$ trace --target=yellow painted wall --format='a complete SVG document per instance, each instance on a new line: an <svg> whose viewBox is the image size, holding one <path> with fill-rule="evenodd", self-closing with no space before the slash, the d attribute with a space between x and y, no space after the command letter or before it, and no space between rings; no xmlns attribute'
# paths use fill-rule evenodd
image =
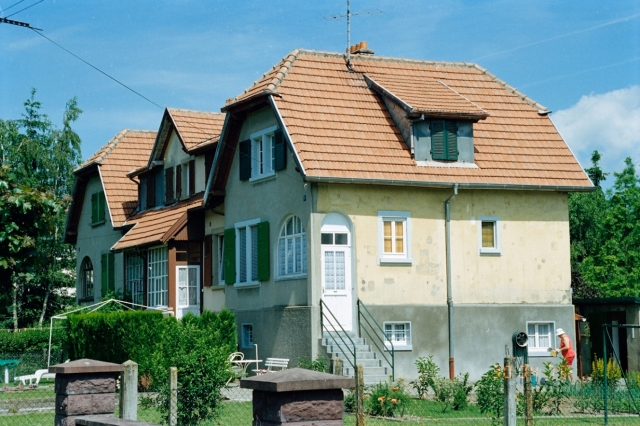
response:
<svg viewBox="0 0 640 426"><path fill-rule="evenodd" d="M454 303L571 303L568 211L566 194L553 192L531 191L463 190L451 201L452 285ZM453 191L437 189L321 184L318 189L317 212L339 211L348 214L353 223L355 268L354 273L356 294L365 304L446 304L446 281L444 201ZM378 210L411 211L411 247L413 262L411 266L378 266ZM479 255L478 251L479 241L478 216L499 216L502 254L498 256Z"/></svg>

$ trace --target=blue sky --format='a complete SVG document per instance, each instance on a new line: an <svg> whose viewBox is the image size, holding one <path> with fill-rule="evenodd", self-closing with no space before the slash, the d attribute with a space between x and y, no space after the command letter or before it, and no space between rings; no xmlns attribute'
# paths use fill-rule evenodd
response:
<svg viewBox="0 0 640 426"><path fill-rule="evenodd" d="M352 17L351 42L367 41L377 55L431 60L475 62L553 111L552 119L582 164L588 168L591 151L597 149L603 153L602 167L607 171L620 171L625 156L632 156L636 165L640 162L640 2L633 0L600 1L584 0L466 0L351 0L351 13L382 12ZM329 18L346 12L346 0L304 1L283 0L229 1L110 1L47 0L11 17L43 29L43 34L161 106L218 111L226 99L240 93L290 51L299 48L343 52L346 46L346 20ZM75 126L83 141L83 155L85 159L124 128L157 130L163 111L112 81L28 29L0 24L0 119L18 119L32 87L38 88L37 96L50 118L59 125L66 101L75 96L84 112ZM0 0L3 18L39 0L26 0L9 9L17 0Z"/></svg>

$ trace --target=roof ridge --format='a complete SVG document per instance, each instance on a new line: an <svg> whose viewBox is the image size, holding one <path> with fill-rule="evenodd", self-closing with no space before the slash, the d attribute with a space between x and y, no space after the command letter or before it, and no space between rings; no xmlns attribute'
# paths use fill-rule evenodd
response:
<svg viewBox="0 0 640 426"><path fill-rule="evenodd" d="M486 110L457 91L452 88L448 85L442 81L438 80L436 80L438 84L439 83L454 93L467 101L478 108L482 111L488 114L490 114Z"/></svg>
<svg viewBox="0 0 640 426"><path fill-rule="evenodd" d="M179 112L187 112L203 114L214 115L224 115L224 113L216 111L208 111L198 110L179 108L173 108L167 107L167 110Z"/></svg>

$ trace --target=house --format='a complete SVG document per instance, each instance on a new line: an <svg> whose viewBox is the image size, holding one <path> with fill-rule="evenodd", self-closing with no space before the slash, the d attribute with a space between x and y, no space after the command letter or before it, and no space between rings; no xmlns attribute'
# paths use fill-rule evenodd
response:
<svg viewBox="0 0 640 426"><path fill-rule="evenodd" d="M123 130L74 171L75 179L71 203L68 209L64 241L76 246L77 263L76 268L77 283L76 290L76 300L80 303L92 303L99 300L108 293L123 288L123 276L114 272L123 268L123 255L111 252L111 248L122 236L120 229L125 221L136 208L138 188L136 183L126 177L126 173L145 164L156 136L156 132L148 131Z"/></svg>
<svg viewBox="0 0 640 426"><path fill-rule="evenodd" d="M262 359L269 356L290 358L294 364L300 356L343 356L348 366L347 350L335 341L340 330L357 344L366 311L386 342L370 356L384 370L370 373L412 379L418 375L414 363L418 357L432 355L444 373L470 372L474 380L503 358L514 332L527 331L531 364L539 367L550 358L546 348L558 345L554 331L558 326L571 331L574 317L570 285L568 192L593 190L592 184L548 117L549 111L476 64L420 61L375 56L371 50L355 47L348 61L343 54L295 49L241 94L229 100L222 109L226 117L204 194L205 235L212 240L212 287L224 292L224 304L236 314L240 349L251 357L256 343ZM394 361L385 364L393 345Z"/></svg>
<svg viewBox="0 0 640 426"><path fill-rule="evenodd" d="M66 232L66 241L78 247L78 301L98 301L109 291L122 291L138 304L155 307L166 307L179 318L188 312L200 313L205 298L211 298L210 305L216 306L215 293L202 291L210 274L205 261L210 254L204 247L205 242L202 203L202 195L225 114L174 109L167 108L164 113L158 132L126 132L107 145L77 170L73 204L69 211ZM102 273L99 281L93 273L92 267L99 260ZM132 138L140 134L144 134L144 140ZM91 193L91 204L86 200ZM109 213L109 221L104 220Z"/></svg>

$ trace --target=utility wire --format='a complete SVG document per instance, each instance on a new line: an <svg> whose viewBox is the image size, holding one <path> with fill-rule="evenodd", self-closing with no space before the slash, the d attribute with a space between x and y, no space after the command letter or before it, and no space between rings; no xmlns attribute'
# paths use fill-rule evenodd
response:
<svg viewBox="0 0 640 426"><path fill-rule="evenodd" d="M49 38L40 32L34 30L34 32L52 43L76 58L102 74L135 94L161 109L165 109L163 107L131 88L90 63L80 57L59 44Z"/></svg>
<svg viewBox="0 0 640 426"><path fill-rule="evenodd" d="M17 2L10 6L3 10L6 11L19 4L25 1L26 0L21 0Z"/></svg>
<svg viewBox="0 0 640 426"><path fill-rule="evenodd" d="M41 0L25 8L21 9L21 10L10 15L5 18L8 18L17 14L34 6L44 1L45 0Z"/></svg>

